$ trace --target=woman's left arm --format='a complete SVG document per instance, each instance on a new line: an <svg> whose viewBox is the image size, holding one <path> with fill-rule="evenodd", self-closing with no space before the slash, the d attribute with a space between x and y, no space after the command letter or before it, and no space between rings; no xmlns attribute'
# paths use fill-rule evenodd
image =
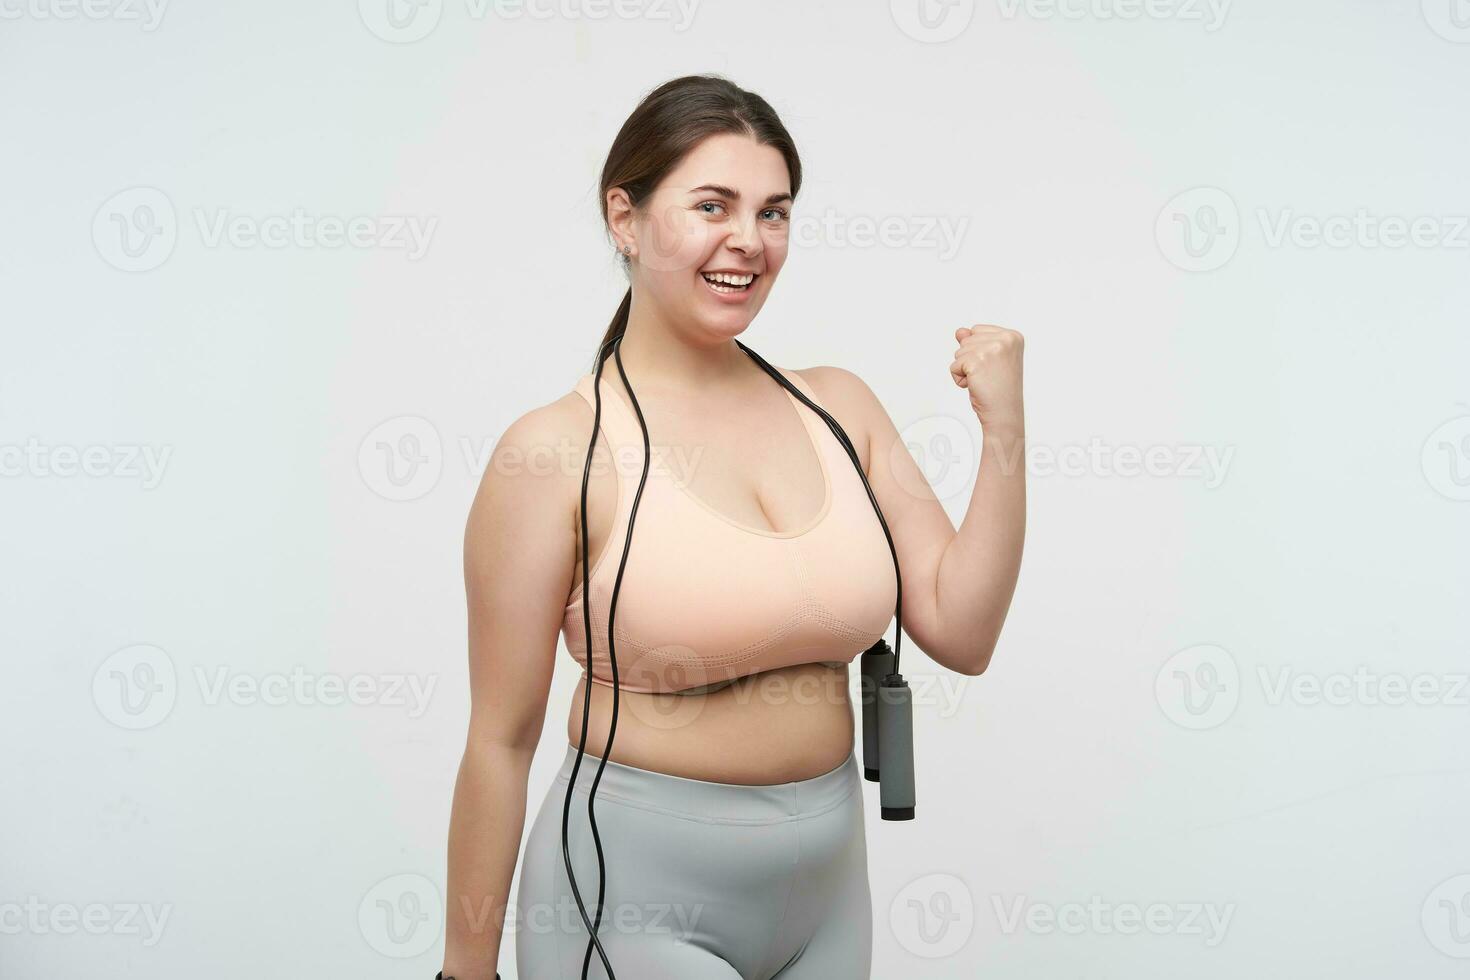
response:
<svg viewBox="0 0 1470 980"><path fill-rule="evenodd" d="M988 667L1009 609L1019 575L1025 530L1025 433L1022 388L1023 338L1018 332L989 324L955 330L958 347L949 371L953 384L966 390L984 439L976 480L964 518L957 531L882 405L861 378L840 368L819 368L821 384L867 435L868 478L893 537L903 579L903 631L932 659L951 670L977 676Z"/></svg>

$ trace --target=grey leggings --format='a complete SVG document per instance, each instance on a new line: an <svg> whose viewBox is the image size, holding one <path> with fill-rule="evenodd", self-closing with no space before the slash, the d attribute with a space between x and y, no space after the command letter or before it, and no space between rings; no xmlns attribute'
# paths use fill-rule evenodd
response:
<svg viewBox="0 0 1470 980"><path fill-rule="evenodd" d="M598 934L618 980L861 980L870 977L872 926L861 779L855 753L833 770L809 779L763 786L701 781L607 761L596 795L596 818L607 870L603 914ZM562 767L544 798L526 843L514 916L516 962L519 980L580 980L589 937L570 888L562 853L561 830L565 795L577 748L569 744ZM569 814L568 845L579 889L590 920L596 921L599 881L597 855L587 816L587 795L601 757L584 753ZM607 980L607 974L594 947L587 977Z"/></svg>

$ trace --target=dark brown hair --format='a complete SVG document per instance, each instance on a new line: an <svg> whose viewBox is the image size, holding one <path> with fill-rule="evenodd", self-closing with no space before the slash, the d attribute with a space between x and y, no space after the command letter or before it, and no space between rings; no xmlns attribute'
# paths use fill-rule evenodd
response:
<svg viewBox="0 0 1470 980"><path fill-rule="evenodd" d="M623 187L635 210L689 151L710 135L728 133L744 134L779 151L787 164L793 200L801 185L801 165L793 140L772 107L764 99L715 74L684 76L667 81L645 96L623 124L610 149L600 179L599 203L605 224L608 218L607 193L613 187ZM630 285L597 350L626 329L632 298Z"/></svg>

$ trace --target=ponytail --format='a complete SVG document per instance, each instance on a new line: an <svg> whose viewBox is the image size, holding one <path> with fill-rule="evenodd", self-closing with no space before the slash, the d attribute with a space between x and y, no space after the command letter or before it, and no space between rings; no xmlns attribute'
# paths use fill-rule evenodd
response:
<svg viewBox="0 0 1470 980"><path fill-rule="evenodd" d="M632 296L632 290L630 286L609 325L598 348L598 355L614 337L622 335L626 330L629 318ZM594 371L596 365L594 359Z"/></svg>

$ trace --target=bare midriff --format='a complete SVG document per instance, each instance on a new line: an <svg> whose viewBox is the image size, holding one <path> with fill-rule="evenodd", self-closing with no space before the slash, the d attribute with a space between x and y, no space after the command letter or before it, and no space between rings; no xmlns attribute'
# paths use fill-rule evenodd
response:
<svg viewBox="0 0 1470 980"><path fill-rule="evenodd" d="M854 744L854 718L848 690L848 664L807 663L773 669L737 679L728 686L703 694L655 694L621 691L618 696L617 726L608 760L642 769L706 781L760 785L802 780L830 772L845 761ZM613 688L594 682L583 766L596 768L604 750L613 708ZM580 742L585 676L576 687L568 717L567 736L573 748ZM578 781L590 778L585 768Z"/></svg>

